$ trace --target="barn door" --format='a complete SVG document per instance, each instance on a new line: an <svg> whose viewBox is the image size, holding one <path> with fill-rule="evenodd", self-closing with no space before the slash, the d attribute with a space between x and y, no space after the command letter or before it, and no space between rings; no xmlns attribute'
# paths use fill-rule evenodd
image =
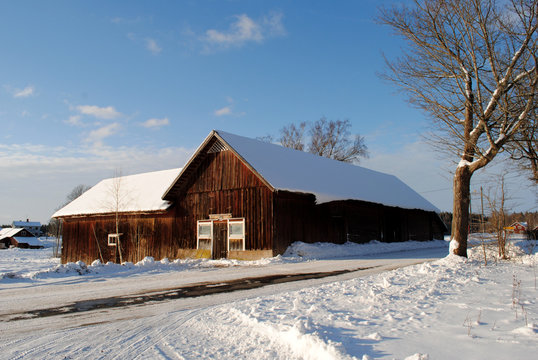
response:
<svg viewBox="0 0 538 360"><path fill-rule="evenodd" d="M213 221L213 259L227 258L227 221Z"/></svg>

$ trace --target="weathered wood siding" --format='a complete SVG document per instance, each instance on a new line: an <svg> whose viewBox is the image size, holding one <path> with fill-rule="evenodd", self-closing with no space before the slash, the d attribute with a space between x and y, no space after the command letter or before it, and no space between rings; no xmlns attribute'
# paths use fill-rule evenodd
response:
<svg viewBox="0 0 538 360"><path fill-rule="evenodd" d="M441 238L445 228L438 216L432 212L389 207L377 204L354 200L337 201L316 205L314 196L310 194L300 194L279 191L275 197L275 253L282 253L293 241L301 241L310 243L321 242L343 243L347 241L365 243L374 240L389 242L413 240L430 240L434 238Z"/></svg>
<svg viewBox="0 0 538 360"><path fill-rule="evenodd" d="M272 250L273 222L273 195L271 190L239 159L230 150L220 152L208 154L193 175L184 192L176 201L178 219L182 219L181 232L187 238L193 241L191 246L196 247L196 228L197 220L208 219L210 214L231 214L233 218L245 218L245 250Z"/></svg>
<svg viewBox="0 0 538 360"><path fill-rule="evenodd" d="M223 151L207 155L192 175L191 180L182 195L178 197L166 214L128 215L120 219L121 246L123 260L135 262L149 255L159 260L165 257L172 259L188 256L197 256L196 251L187 251L196 249L197 220L207 219L210 214L220 214L229 213L235 218L245 218L245 251L264 250L263 254L273 250L272 238L273 234L273 195L271 190L247 167L230 151ZM108 233L115 233L115 221L113 216L91 216L78 218L64 219L63 236L62 263L80 260L88 263L101 258L99 247L104 261L119 262L119 254L115 247L108 245Z"/></svg>
<svg viewBox="0 0 538 360"><path fill-rule="evenodd" d="M119 230L122 234L120 242L123 261L138 262L146 256L151 256L158 260L166 257L172 259L177 258L182 245L180 241L178 225L171 213L166 214L121 216ZM64 219L63 225L62 258L63 263L81 260L90 264L93 260L100 259L105 262L111 261L119 263L119 255L118 246L108 246L108 234L115 233L115 220L113 216L93 216L91 217Z"/></svg>

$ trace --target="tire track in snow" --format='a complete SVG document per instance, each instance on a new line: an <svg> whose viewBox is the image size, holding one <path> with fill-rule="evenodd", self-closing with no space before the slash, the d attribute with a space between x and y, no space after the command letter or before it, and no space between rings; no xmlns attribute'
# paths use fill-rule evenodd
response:
<svg viewBox="0 0 538 360"><path fill-rule="evenodd" d="M158 345L161 343L173 332L177 332L179 327L183 325L194 317L201 313L201 309L197 309L193 310L185 310L178 312L173 315L169 313L165 315L154 317L151 326L150 332L144 332L145 336L139 340L125 348L114 357L121 360L127 357L134 359L145 359L144 354L149 350L153 348L158 349L165 359L174 358L182 359L183 357L172 349L169 343L165 342L164 343L169 349L163 349ZM165 321L170 319L173 316L174 321L169 323L163 328L161 327L158 332L153 325L161 324ZM185 313L178 322L177 315L180 313ZM120 341L119 345L124 345L124 341L120 337ZM172 353L173 357L166 357ZM151 339L156 336L155 340ZM132 354L136 354L133 358ZM147 358L155 358L151 356Z"/></svg>

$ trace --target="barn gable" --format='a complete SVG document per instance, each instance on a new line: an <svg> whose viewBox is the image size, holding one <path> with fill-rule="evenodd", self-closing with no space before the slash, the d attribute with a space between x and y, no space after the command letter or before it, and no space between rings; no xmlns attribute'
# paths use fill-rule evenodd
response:
<svg viewBox="0 0 538 360"><path fill-rule="evenodd" d="M228 151L234 154L234 156L242 162L244 166L264 184L273 191L274 189L240 154L221 137L217 131L213 130L206 138L191 157L165 192L162 197L163 200L171 201L184 191L195 175L201 165L207 157L214 157L214 155L224 151Z"/></svg>

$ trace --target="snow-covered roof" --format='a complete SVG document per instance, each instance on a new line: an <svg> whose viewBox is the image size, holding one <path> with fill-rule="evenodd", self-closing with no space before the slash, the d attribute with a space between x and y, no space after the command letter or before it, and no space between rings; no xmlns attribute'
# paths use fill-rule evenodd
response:
<svg viewBox="0 0 538 360"><path fill-rule="evenodd" d="M0 240L5 239L3 238L13 237L21 231L25 229L22 228L2 228L0 231Z"/></svg>
<svg viewBox="0 0 538 360"><path fill-rule="evenodd" d="M273 144L232 134L215 129L206 139L184 168L188 166L213 136L216 136L237 154L274 189L314 194L318 204L338 200L359 200L386 205L410 209L418 209L439 212L436 207L395 176L368 169L363 167L326 158ZM163 197L173 190L173 183ZM175 183L180 179L181 175L173 182Z"/></svg>
<svg viewBox="0 0 538 360"><path fill-rule="evenodd" d="M20 243L25 243L31 246L43 246L43 244L38 238L34 237L14 237L17 242L17 243L22 244Z"/></svg>
<svg viewBox="0 0 538 360"><path fill-rule="evenodd" d="M40 222L22 221L13 221L12 224L15 227L41 227L41 223Z"/></svg>
<svg viewBox="0 0 538 360"><path fill-rule="evenodd" d="M139 174L106 179L97 184L73 201L54 213L52 217L59 217L83 215L112 213L116 212L116 204L119 212L140 212L165 210L170 206L170 202L161 199L161 195L179 173L181 169L172 169Z"/></svg>

